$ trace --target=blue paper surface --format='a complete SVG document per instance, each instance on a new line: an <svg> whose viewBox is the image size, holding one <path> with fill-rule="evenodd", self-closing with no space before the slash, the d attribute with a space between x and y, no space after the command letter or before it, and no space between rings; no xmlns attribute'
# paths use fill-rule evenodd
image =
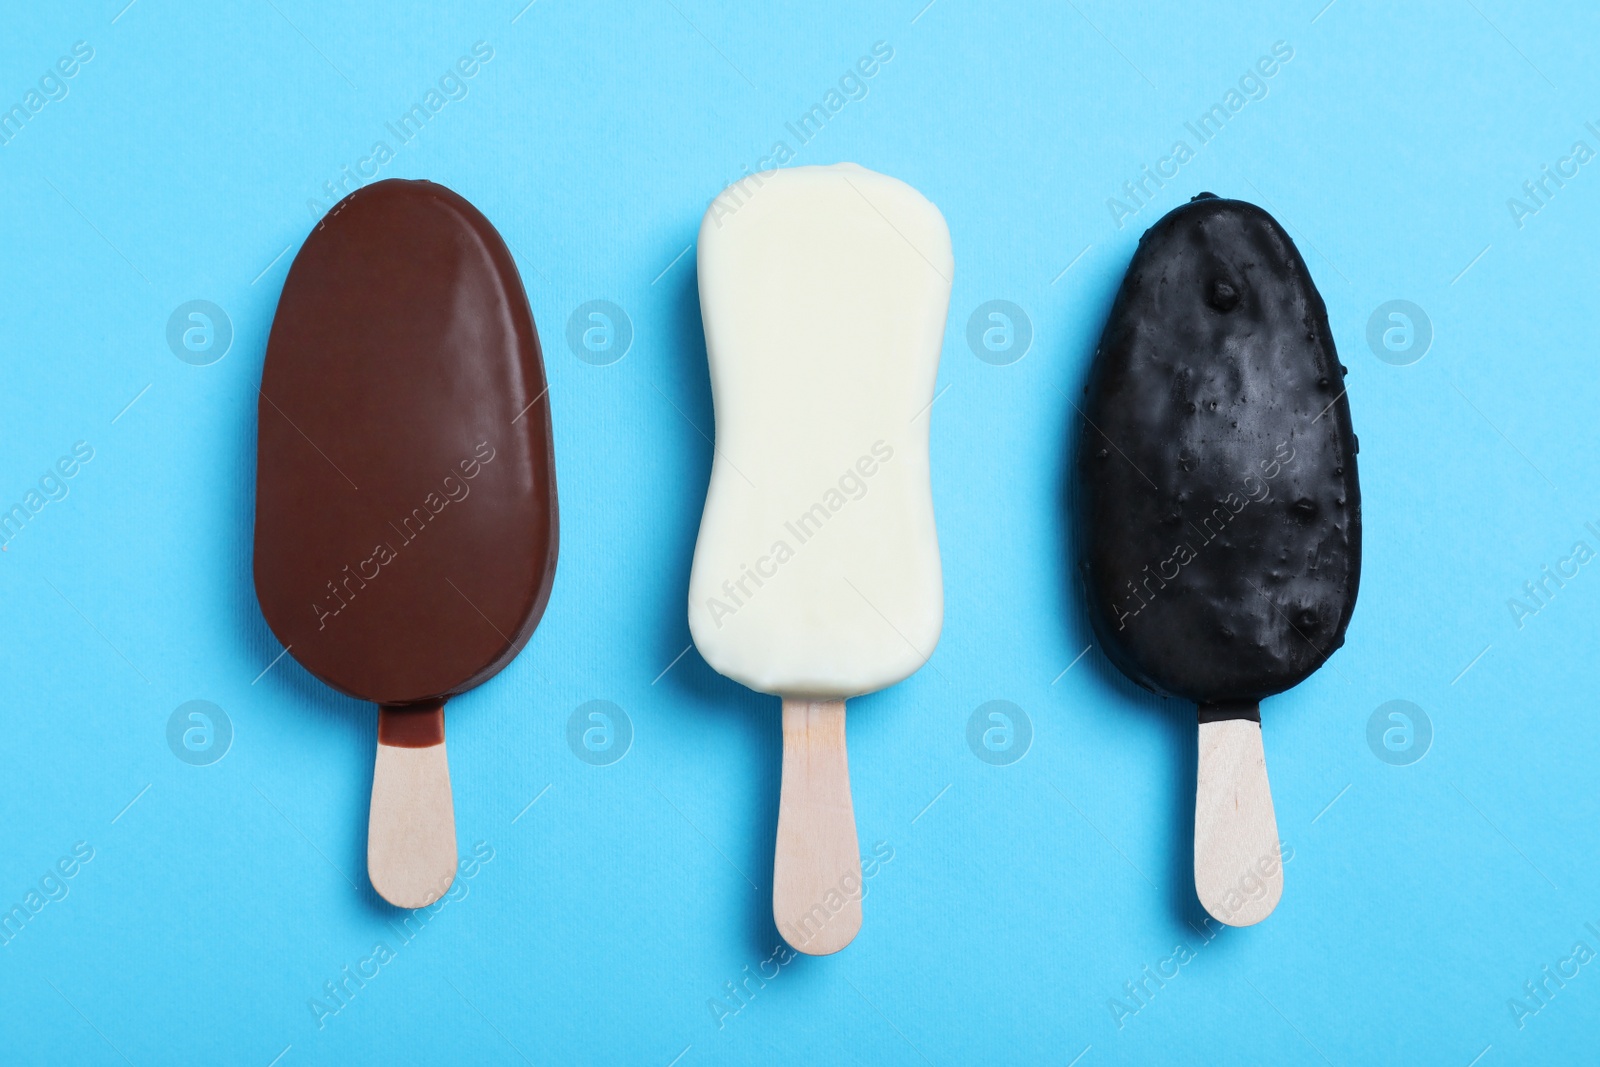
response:
<svg viewBox="0 0 1600 1067"><path fill-rule="evenodd" d="M0 42L0 336L6 371L0 512L21 506L0 554L0 669L9 686L0 788L0 1060L7 1064L714 1063L1552 1063L1592 1059L1600 1023L1600 732L1595 721L1600 525L1596 278L1600 249L1600 11L1552 2L1205 4L718 4L703 0L426 4L105 2L12 6ZM410 916L376 898L363 870L376 715L306 675L265 627L250 582L257 382L276 300L294 252L334 198L375 177L428 177L480 207L513 247L543 339L557 445L562 551L549 611L526 650L497 677L451 703L447 723L463 869L444 905ZM876 850L860 938L838 957L788 959L769 918L780 733L777 703L714 675L689 645L684 598L714 432L691 246L703 211L725 183L775 163L857 162L911 182L944 211L957 264L930 446L948 604L942 643L921 673L850 706L852 783L863 852ZM1366 564L1348 643L1309 681L1263 706L1268 764L1288 861L1283 904L1262 926L1210 935L1191 889L1193 709L1136 691L1094 650L1073 581L1065 493L1078 396L1114 291L1143 228L1202 189L1260 203L1296 238L1329 307L1361 448Z"/></svg>

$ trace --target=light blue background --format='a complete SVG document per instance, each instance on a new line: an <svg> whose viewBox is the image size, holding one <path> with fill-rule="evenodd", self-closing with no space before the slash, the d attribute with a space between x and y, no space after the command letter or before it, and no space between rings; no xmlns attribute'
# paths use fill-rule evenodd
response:
<svg viewBox="0 0 1600 1067"><path fill-rule="evenodd" d="M0 903L9 908L81 840L95 856L0 952L0 1059L9 1064L679 1063L1543 1063L1593 1058L1600 1017L1600 961L1587 965L1519 1028L1508 1002L1600 925L1596 610L1600 563L1590 563L1519 629L1506 602L1600 524L1596 350L1600 161L1590 163L1519 229L1505 202L1600 124L1599 14L1564 3L1334 1L1216 5L896 3L719 4L701 1L386 4L102 2L8 6L0 46L0 106L10 107L79 39L95 56L0 153L0 344L5 372L0 504L9 508L78 440L96 455L0 554L0 668L8 685L0 808ZM317 196L478 40L495 56L381 173L443 181L476 203L514 247L546 349L559 465L563 549L549 612L528 647L499 677L450 704L449 735L462 854L483 840L495 856L403 947L363 873L375 716L278 657L250 584L256 389L276 298ZM862 935L839 957L793 961L720 1025L707 1003L774 953L769 900L779 750L778 705L710 672L688 643L683 594L710 461L710 396L690 246L708 200L759 158L879 40L895 55L796 159L857 162L908 180L944 210L958 264L931 436L947 598L945 634L929 666L901 686L851 704L850 751L862 847L885 841L895 857L870 880ZM1261 202L1295 235L1329 306L1360 439L1367 558L1349 642L1319 673L1263 710L1279 829L1294 851L1276 915L1202 945L1191 885L1193 710L1132 689L1088 645L1062 508L1075 396L1139 232L1201 189ZM1119 230L1105 204L1251 68L1280 39L1295 54L1177 177ZM235 338L221 362L198 368L176 359L163 338L172 309L197 297L226 308ZM600 297L625 307L636 334L625 359L603 368L578 360L564 340L572 310ZM167 748L167 717L193 698L225 708L236 736L221 762L194 768ZM620 763L592 767L567 746L567 717L592 698L620 704L637 735ZM1367 718L1391 698L1423 706L1436 734L1420 763L1391 767L1367 747ZM1436 337L1418 364L1382 363L1364 340L1373 309L1397 297L1424 307ZM992 767L967 748L967 717L993 698L1025 708L1036 736L1021 762ZM968 349L967 317L991 298L1026 308L1035 338L1021 362L994 367ZM396 955L321 1028L308 1002L381 941ZM1196 957L1119 1028L1109 1001L1182 942Z"/></svg>

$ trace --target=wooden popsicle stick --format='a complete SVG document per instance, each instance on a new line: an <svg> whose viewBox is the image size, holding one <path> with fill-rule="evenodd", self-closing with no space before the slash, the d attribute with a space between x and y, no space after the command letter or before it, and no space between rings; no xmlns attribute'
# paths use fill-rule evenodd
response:
<svg viewBox="0 0 1600 1067"><path fill-rule="evenodd" d="M371 884L384 899L401 908L416 909L436 901L451 886L458 866L452 795L443 725L443 704L422 708L380 708L377 752L369 820L368 869Z"/></svg>
<svg viewBox="0 0 1600 1067"><path fill-rule="evenodd" d="M1283 884L1280 844L1265 763L1257 703L1202 705L1199 712L1198 763L1194 839L1195 886L1198 898L1211 917L1231 926L1250 926L1268 917L1281 899Z"/></svg>
<svg viewBox="0 0 1600 1067"><path fill-rule="evenodd" d="M783 740L782 778L774 871L773 912L778 931L792 948L809 955L826 955L839 951L852 941L861 927L863 884L847 762L844 700L782 699Z"/></svg>

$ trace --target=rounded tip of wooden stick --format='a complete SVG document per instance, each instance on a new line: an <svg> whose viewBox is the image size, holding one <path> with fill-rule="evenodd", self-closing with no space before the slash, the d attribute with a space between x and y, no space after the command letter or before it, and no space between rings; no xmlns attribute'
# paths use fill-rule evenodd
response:
<svg viewBox="0 0 1600 1067"><path fill-rule="evenodd" d="M422 747L402 747L379 743L377 752L369 826L368 871L373 888L388 902L400 908L417 909L437 901L452 885L458 864L452 798L445 744Z"/></svg>
<svg viewBox="0 0 1600 1067"><path fill-rule="evenodd" d="M440 899L453 883L455 862L453 855L448 870L436 875L438 881L430 883L428 875L404 876L396 877L390 873L383 873L372 867L369 858L369 875L374 888L385 901L398 908L414 910L428 906Z"/></svg>
<svg viewBox="0 0 1600 1067"><path fill-rule="evenodd" d="M1282 897L1283 877L1279 838L1265 764L1260 725L1247 717L1200 722L1194 849L1195 887L1200 902L1210 915L1226 925L1241 927L1259 923L1272 913Z"/></svg>
<svg viewBox="0 0 1600 1067"><path fill-rule="evenodd" d="M1275 852L1270 862L1276 867L1273 875L1259 878L1259 886L1253 890L1254 894L1239 896L1235 888L1218 892L1214 887L1209 889L1200 886L1197 879L1197 893L1206 912L1221 922L1232 927L1247 927L1261 922L1273 912L1281 899L1283 886L1281 865Z"/></svg>
<svg viewBox="0 0 1600 1067"><path fill-rule="evenodd" d="M842 898L843 902L838 911L829 912L825 903L819 903L805 912L792 908L786 911L779 911L783 905L774 894L774 919L781 935L789 946L798 952L812 956L825 956L839 952L853 941L861 929L863 915L859 896Z"/></svg>
<svg viewBox="0 0 1600 1067"><path fill-rule="evenodd" d="M850 943L861 929L864 890L849 781L845 734L845 701L812 701L786 698L783 703L783 769L774 871L773 916L782 938L797 951L814 957L836 953Z"/></svg>

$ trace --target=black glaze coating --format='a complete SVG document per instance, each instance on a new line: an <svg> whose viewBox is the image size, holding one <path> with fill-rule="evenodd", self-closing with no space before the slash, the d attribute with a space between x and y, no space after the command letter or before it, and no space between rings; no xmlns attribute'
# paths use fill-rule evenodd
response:
<svg viewBox="0 0 1600 1067"><path fill-rule="evenodd" d="M1143 687L1203 704L1249 703L1288 689L1315 671L1342 642L1358 594L1361 530L1355 437L1326 309L1303 260L1281 225L1256 205L1203 194L1160 219L1141 239L1101 337L1088 387L1077 456L1082 580L1096 637L1114 665Z"/></svg>

